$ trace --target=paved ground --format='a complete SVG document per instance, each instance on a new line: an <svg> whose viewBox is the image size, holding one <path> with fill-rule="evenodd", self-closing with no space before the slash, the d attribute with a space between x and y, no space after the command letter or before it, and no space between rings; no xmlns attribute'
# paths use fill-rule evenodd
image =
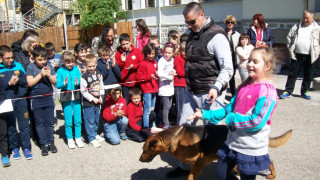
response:
<svg viewBox="0 0 320 180"><path fill-rule="evenodd" d="M55 135L55 141L59 151L57 154L50 154L43 158L39 148L33 143L33 149L34 160L28 160L24 158L17 160L11 159L11 167L6 168L0 167L0 179L100 179L125 180L129 179L138 180L155 180L166 179L165 173L177 166L178 161L169 154L165 153L158 156L150 163L142 163L138 160L142 151L142 144L129 141L123 141L117 146L113 146L103 142L101 148L95 149L87 145L81 149L77 148L73 150L68 149L65 138L64 129L64 123L63 119L59 119ZM294 96L289 99L279 100L278 106L273 116L271 136L276 136L281 134L289 129L293 129L293 135L290 141L282 147L275 149L270 149L270 153L271 157L274 161L277 174L277 179L284 180L308 180L320 179L320 142L318 138L320 137L320 91L311 91L312 100L308 101L299 97L299 91L301 79L299 79L296 88ZM204 180L213 179L212 171L215 163L213 163L204 169L199 179ZM286 79L286 75L274 75L275 84L278 88L283 89ZM57 109L61 109L61 105L57 105ZM262 176L257 179L264 179ZM185 177L179 179L187 179Z"/></svg>

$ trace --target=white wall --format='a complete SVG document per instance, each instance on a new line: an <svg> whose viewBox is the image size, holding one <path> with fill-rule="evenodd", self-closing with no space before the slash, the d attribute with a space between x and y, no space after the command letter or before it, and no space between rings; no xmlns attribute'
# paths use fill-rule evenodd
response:
<svg viewBox="0 0 320 180"><path fill-rule="evenodd" d="M242 19L242 1L226 0L228 1L208 2L201 3L205 10L206 15L211 17L217 22L223 22L226 16L230 14L234 15L238 19ZM184 24L184 18L182 14L185 4L178 5L166 6L161 7L162 21L162 25L177 25ZM154 8L145 8L137 10L134 10L134 20L142 18L147 22L148 26L154 26L159 24L159 11L158 7ZM132 11L127 11L128 21L132 21ZM135 7L137 7L137 1L140 0L135 0ZM193 0L184 0L183 3L186 1L190 2ZM163 3L162 0L160 0L160 3ZM168 2L167 0L164 2ZM140 1L139 4L140 6Z"/></svg>
<svg viewBox="0 0 320 180"><path fill-rule="evenodd" d="M307 0L243 0L243 19L252 19L253 14L259 13L263 14L264 18L267 19L301 19L303 11L307 8L306 5Z"/></svg>

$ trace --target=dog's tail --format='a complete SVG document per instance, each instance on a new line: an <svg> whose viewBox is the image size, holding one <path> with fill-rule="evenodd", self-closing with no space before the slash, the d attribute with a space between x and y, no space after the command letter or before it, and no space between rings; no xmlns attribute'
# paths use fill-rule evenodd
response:
<svg viewBox="0 0 320 180"><path fill-rule="evenodd" d="M292 134L292 130L293 131L291 128L290 130L280 136L271 138L269 138L269 147L272 148L277 148L283 145L288 142L288 141L290 138Z"/></svg>

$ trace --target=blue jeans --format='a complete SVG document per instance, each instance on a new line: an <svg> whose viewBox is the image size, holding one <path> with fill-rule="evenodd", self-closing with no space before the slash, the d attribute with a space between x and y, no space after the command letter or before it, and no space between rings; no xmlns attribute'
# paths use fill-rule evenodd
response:
<svg viewBox="0 0 320 180"><path fill-rule="evenodd" d="M89 142L96 139L95 137L97 134L97 133L99 122L100 109L99 106L84 106L83 109L83 116L85 128Z"/></svg>
<svg viewBox="0 0 320 180"><path fill-rule="evenodd" d="M54 141L54 107L45 107L41 108L32 110L33 112L35 122L35 126L39 139L40 146L41 145L48 145Z"/></svg>
<svg viewBox="0 0 320 180"><path fill-rule="evenodd" d="M65 121L65 132L68 140L69 139L73 139L73 135L72 128L74 122L75 130L75 137L76 139L81 137L81 125L82 121L81 116L81 105L80 100L74 100L76 101L72 101L62 102L63 109L64 113Z"/></svg>
<svg viewBox="0 0 320 180"><path fill-rule="evenodd" d="M119 118L112 122L106 122L104 123L105 137L108 142L113 145L121 144L120 143L120 135L121 137L127 135L125 134L127 127L128 123L128 119L126 116L122 116L124 117Z"/></svg>
<svg viewBox="0 0 320 180"><path fill-rule="evenodd" d="M16 126L16 122L18 122L19 131L20 133L20 137L22 145L22 149L31 149L30 134L29 116L28 114L27 101L24 99L16 101L13 101L13 106L14 110L13 112L5 113L6 117L7 125L8 140L9 144L9 149L19 148L18 139L18 135Z"/></svg>
<svg viewBox="0 0 320 180"><path fill-rule="evenodd" d="M151 112L151 108L154 108L155 107L156 97L156 93L144 93L143 96L144 105L142 106L144 106L143 121L143 128L149 128L149 116Z"/></svg>
<svg viewBox="0 0 320 180"><path fill-rule="evenodd" d="M177 112L177 121L176 119L177 124L175 125L179 125L179 121L181 116L182 111L182 107L184 103L185 89L185 87L177 86L174 87L175 92L174 93Z"/></svg>

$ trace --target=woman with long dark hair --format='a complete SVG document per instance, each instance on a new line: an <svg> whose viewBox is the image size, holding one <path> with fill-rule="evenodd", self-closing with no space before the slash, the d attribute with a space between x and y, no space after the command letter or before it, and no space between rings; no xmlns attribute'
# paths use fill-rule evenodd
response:
<svg viewBox="0 0 320 180"><path fill-rule="evenodd" d="M142 19L138 19L134 22L136 22L136 28L139 33L136 38L136 48L141 49L139 50L143 50L144 46L148 44L148 42L150 35L151 35L147 25L146 26L146 22Z"/></svg>

